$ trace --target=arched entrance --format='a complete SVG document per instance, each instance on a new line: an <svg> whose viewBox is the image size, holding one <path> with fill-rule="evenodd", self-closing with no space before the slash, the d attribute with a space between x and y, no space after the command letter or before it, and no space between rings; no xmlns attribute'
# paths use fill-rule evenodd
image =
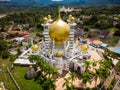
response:
<svg viewBox="0 0 120 90"><path fill-rule="evenodd" d="M76 71L78 75L81 75L81 68L79 67L77 67L77 71Z"/></svg>
<svg viewBox="0 0 120 90"><path fill-rule="evenodd" d="M74 62L71 61L70 64L70 68L69 66L70 71L74 71Z"/></svg>

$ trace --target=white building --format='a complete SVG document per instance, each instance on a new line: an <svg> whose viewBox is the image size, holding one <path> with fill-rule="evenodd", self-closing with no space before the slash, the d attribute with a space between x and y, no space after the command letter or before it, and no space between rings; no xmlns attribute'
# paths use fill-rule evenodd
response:
<svg viewBox="0 0 120 90"><path fill-rule="evenodd" d="M48 18L44 18L44 23L42 23L42 25L44 28L44 33L43 31L44 36L44 40L43 40L38 44L33 45L28 51L20 56L19 58L20 58L26 55L26 53L29 54L30 55L32 54L41 56L42 57L48 62L52 65L56 67L61 75L64 70L70 71L68 70L74 70L78 72L79 73L83 73L85 69L83 65L84 57L88 57L89 55L89 48L86 42L86 44L81 43L78 39L74 37L75 33L75 31L74 26L76 25L75 20L75 19L71 14L68 19L69 23L64 22L61 18L60 13L60 9L59 12L58 19L52 23L51 16L48 16Z"/></svg>

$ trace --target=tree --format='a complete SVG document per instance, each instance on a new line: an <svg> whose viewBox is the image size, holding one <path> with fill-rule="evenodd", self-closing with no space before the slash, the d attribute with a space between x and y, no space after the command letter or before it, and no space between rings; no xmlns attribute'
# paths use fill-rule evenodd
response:
<svg viewBox="0 0 120 90"><path fill-rule="evenodd" d="M97 65L98 61L94 60L93 59L92 64L94 67Z"/></svg>
<svg viewBox="0 0 120 90"><path fill-rule="evenodd" d="M27 58L29 58L30 62L34 62L37 61L38 57L37 55L31 55Z"/></svg>
<svg viewBox="0 0 120 90"><path fill-rule="evenodd" d="M84 72L81 77L83 84L84 82L84 86L86 89L86 84L87 82L91 82L91 74L87 72Z"/></svg>
<svg viewBox="0 0 120 90"><path fill-rule="evenodd" d="M86 61L88 60L84 61L84 65L86 69L86 71L87 71L90 65L90 61Z"/></svg>
<svg viewBox="0 0 120 90"><path fill-rule="evenodd" d="M73 87L73 82L72 84L68 78L64 78L65 83L64 81L63 87L66 86L66 89L69 90L76 90L74 86Z"/></svg>
<svg viewBox="0 0 120 90"><path fill-rule="evenodd" d="M116 30L114 33L115 36L120 36L120 30Z"/></svg>
<svg viewBox="0 0 120 90"><path fill-rule="evenodd" d="M70 73L70 79L73 81L71 82L75 81L76 77L77 79L77 76L75 72L71 72L73 73Z"/></svg>
<svg viewBox="0 0 120 90"><path fill-rule="evenodd" d="M17 58L17 56L12 54L9 55L9 60L13 63Z"/></svg>
<svg viewBox="0 0 120 90"><path fill-rule="evenodd" d="M63 86L63 87L66 86L66 89L69 90L76 90L73 84L73 80L74 82L77 77L76 73L74 72L70 73L70 75L68 78L64 78L65 83L64 81Z"/></svg>
<svg viewBox="0 0 120 90"><path fill-rule="evenodd" d="M85 33L86 32L89 32L89 28L84 28Z"/></svg>
<svg viewBox="0 0 120 90"><path fill-rule="evenodd" d="M5 59L9 57L9 52L7 50L3 50L1 54L2 58Z"/></svg>
<svg viewBox="0 0 120 90"><path fill-rule="evenodd" d="M41 69L41 73L42 71L41 75L37 76L35 79L36 82L40 84L40 85L43 89L44 90L55 90L55 86L56 78L58 74L58 72L56 68L54 67L53 67L46 62L42 57L35 55L31 55L30 54L29 59L31 62L36 62L36 63Z"/></svg>

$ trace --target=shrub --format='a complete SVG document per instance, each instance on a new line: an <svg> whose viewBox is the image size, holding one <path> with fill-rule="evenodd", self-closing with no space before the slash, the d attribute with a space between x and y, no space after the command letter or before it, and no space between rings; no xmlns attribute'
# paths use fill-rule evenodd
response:
<svg viewBox="0 0 120 90"><path fill-rule="evenodd" d="M3 50L1 54L2 58L5 59L9 57L9 52L7 50Z"/></svg>

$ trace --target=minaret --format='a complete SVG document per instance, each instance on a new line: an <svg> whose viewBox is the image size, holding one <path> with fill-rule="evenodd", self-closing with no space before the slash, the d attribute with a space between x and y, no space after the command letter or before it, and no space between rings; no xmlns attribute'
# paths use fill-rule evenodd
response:
<svg viewBox="0 0 120 90"><path fill-rule="evenodd" d="M44 37L45 49L48 49L50 44L49 29L51 18L49 14L49 21L47 17L44 18L44 23L40 24L44 27L44 32L43 33Z"/></svg>
<svg viewBox="0 0 120 90"><path fill-rule="evenodd" d="M68 19L69 17L68 21L70 26L70 30L69 43L69 48L71 52L73 50L74 42L75 29L73 28L76 26L75 19L72 15L69 15Z"/></svg>

